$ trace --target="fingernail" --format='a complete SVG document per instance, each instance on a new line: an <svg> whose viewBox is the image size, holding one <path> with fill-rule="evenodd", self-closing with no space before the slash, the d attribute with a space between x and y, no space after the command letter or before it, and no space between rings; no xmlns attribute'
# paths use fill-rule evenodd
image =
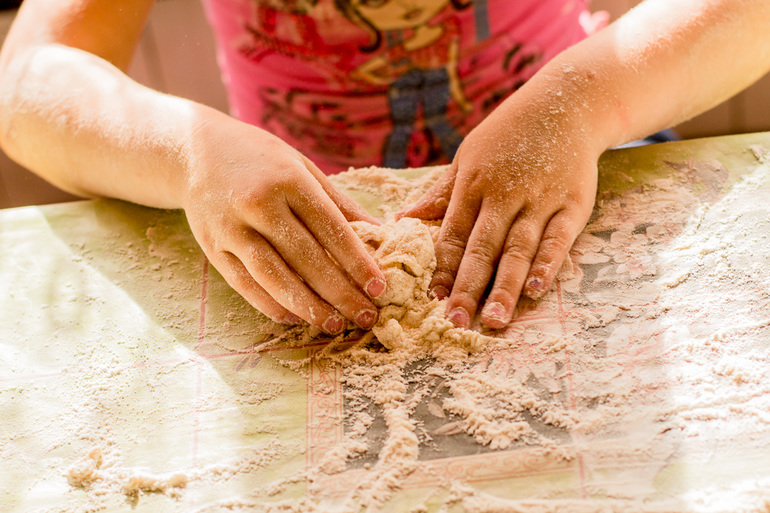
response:
<svg viewBox="0 0 770 513"><path fill-rule="evenodd" d="M536 290L540 290L542 286L542 282L539 278L535 277L531 277L526 283L526 287Z"/></svg>
<svg viewBox="0 0 770 513"><path fill-rule="evenodd" d="M284 318L283 322L286 324L296 325L302 323L303 320L299 317L292 313L288 313Z"/></svg>
<svg viewBox="0 0 770 513"><path fill-rule="evenodd" d="M344 329L345 325L345 319L341 315L337 314L332 314L323 324L323 330L330 334L336 334L340 332Z"/></svg>
<svg viewBox="0 0 770 513"><path fill-rule="evenodd" d="M498 302L490 302L485 305L483 310L482 315L489 320L498 322L503 323L507 322L508 320L504 306Z"/></svg>
<svg viewBox="0 0 770 513"><path fill-rule="evenodd" d="M433 288L430 292L430 298L435 299L442 300L449 296L449 291L445 286L438 285Z"/></svg>
<svg viewBox="0 0 770 513"><path fill-rule="evenodd" d="M361 327L365 329L371 328L376 321L377 316L377 312L373 310L363 310L357 314L355 318L356 323Z"/></svg>
<svg viewBox="0 0 770 513"><path fill-rule="evenodd" d="M525 286L529 296L535 299L541 296L544 291L542 290L543 286L543 283L541 279L536 277L531 277L526 281Z"/></svg>
<svg viewBox="0 0 770 513"><path fill-rule="evenodd" d="M448 320L456 326L463 327L467 327L469 323L469 317L468 313L464 308L460 307L456 307L448 314Z"/></svg>
<svg viewBox="0 0 770 513"><path fill-rule="evenodd" d="M375 277L369 280L366 285L365 289L368 295L373 298L378 297L384 293L387 285L385 281L379 278Z"/></svg>

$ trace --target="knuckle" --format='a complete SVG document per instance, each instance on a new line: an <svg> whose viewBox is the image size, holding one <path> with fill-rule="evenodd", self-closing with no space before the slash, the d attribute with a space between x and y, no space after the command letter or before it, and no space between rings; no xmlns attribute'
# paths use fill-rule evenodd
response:
<svg viewBox="0 0 770 513"><path fill-rule="evenodd" d="M329 289L331 293L327 299L334 308L347 316L362 309L369 308L370 310L373 306L360 292L351 285L343 286L339 284Z"/></svg>
<svg viewBox="0 0 770 513"><path fill-rule="evenodd" d="M441 273L454 274L459 267L463 253L462 251L452 252L447 252L436 250L437 264L437 271L433 275L440 275Z"/></svg>
<svg viewBox="0 0 770 513"><path fill-rule="evenodd" d="M444 252L460 253L464 252L466 244L466 239L458 234L453 232L449 232L439 239L436 245L437 247L437 253L439 247Z"/></svg>
<svg viewBox="0 0 770 513"><path fill-rule="evenodd" d="M253 288L254 279L244 267L230 264L232 265L226 265L221 271L224 276L231 285L238 291L242 291Z"/></svg>
<svg viewBox="0 0 770 513"><path fill-rule="evenodd" d="M232 192L232 196L236 203L240 205L248 204L256 202L268 200L275 192L271 181L263 180L257 183L250 182L240 189L234 189Z"/></svg>
<svg viewBox="0 0 770 513"><path fill-rule="evenodd" d="M439 285L444 287L448 289L448 290L452 288L455 279L453 274L447 271L438 269L434 272L431 283L431 288Z"/></svg>
<svg viewBox="0 0 770 513"><path fill-rule="evenodd" d="M569 238L569 231L568 227L565 222L551 222L543 235L543 239L547 240L558 239L564 239Z"/></svg>
<svg viewBox="0 0 770 513"><path fill-rule="evenodd" d="M487 263L494 260L498 257L498 252L492 244L486 241L482 242L481 241L468 247L465 254L464 258L468 258L477 263Z"/></svg>
<svg viewBox="0 0 770 513"><path fill-rule="evenodd" d="M451 301L453 306L460 306L471 312L475 311L479 301L480 297L466 290L457 290L457 288L452 291Z"/></svg>
<svg viewBox="0 0 770 513"><path fill-rule="evenodd" d="M236 208L255 213L264 212L265 208L275 204L281 196L281 188L277 185L271 182L261 187L248 188L241 191L236 192L234 196L234 200Z"/></svg>
<svg viewBox="0 0 770 513"><path fill-rule="evenodd" d="M273 298L281 307L296 314L316 327L322 328L322 324L334 313L334 309L323 300L318 297L309 289L302 285L292 287L281 287L274 292L275 296Z"/></svg>
<svg viewBox="0 0 770 513"><path fill-rule="evenodd" d="M529 222L519 222L510 233L503 248L503 252L506 257L528 262L533 259L537 250L540 240L540 234L533 224Z"/></svg>
<svg viewBox="0 0 770 513"><path fill-rule="evenodd" d="M549 255L565 253L568 251L572 244L571 240L564 232L559 234L546 234L541 241L541 251Z"/></svg>
<svg viewBox="0 0 770 513"><path fill-rule="evenodd" d="M529 265L534 256L535 250L532 246L524 244L522 240L516 242L512 242L506 245L504 252L506 259L515 263Z"/></svg>
<svg viewBox="0 0 770 513"><path fill-rule="evenodd" d="M519 289L512 290L512 285L517 284L512 280L506 280L507 283L503 282L499 283L496 282L492 291L487 298L487 303L497 303L509 310L515 306Z"/></svg>
<svg viewBox="0 0 770 513"><path fill-rule="evenodd" d="M237 265L238 261L236 257L232 253L221 248L215 243L209 245L205 245L201 243L201 247L206 258L226 279L229 276L236 276L236 272L243 268Z"/></svg>
<svg viewBox="0 0 770 513"><path fill-rule="evenodd" d="M382 273L373 257L367 252L366 248L352 242L349 249L345 253L345 257L354 257L340 263L340 259L334 259L341 264L345 264L344 269L355 281L361 285L367 284L370 280L376 278L383 279Z"/></svg>
<svg viewBox="0 0 770 513"><path fill-rule="evenodd" d="M211 258L215 258L220 257L223 252L217 238L208 230L199 230L195 232L195 238L202 250Z"/></svg>
<svg viewBox="0 0 770 513"><path fill-rule="evenodd" d="M513 244L520 244L529 245L536 241L540 238L541 233L538 227L534 221L529 219L521 219L516 221L510 232L509 242Z"/></svg>
<svg viewBox="0 0 770 513"><path fill-rule="evenodd" d="M219 255L226 252L224 248L224 241L230 238L230 235L233 229L232 223L228 220L223 218L222 214L218 212L209 217L203 216L198 212L188 212L187 217L191 230L196 240L203 251L207 253L207 256Z"/></svg>
<svg viewBox="0 0 770 513"><path fill-rule="evenodd" d="M242 249L242 258L245 264L256 279L266 274L278 276L283 276L285 271L282 266L277 266L275 260L272 255L267 254L259 245L253 244L249 244Z"/></svg>
<svg viewBox="0 0 770 513"><path fill-rule="evenodd" d="M340 316L334 308L322 301L317 301L308 306L308 319L311 324L323 330L326 329L324 325L328 320Z"/></svg>
<svg viewBox="0 0 770 513"><path fill-rule="evenodd" d="M524 272L518 273L507 273L503 276L498 276L495 282L493 291L490 295L490 301L493 296L495 297L495 301L506 304L506 301L515 303L514 298L518 296L524 281Z"/></svg>
<svg viewBox="0 0 770 513"><path fill-rule="evenodd" d="M543 235L540 243L541 247L541 252L551 255L555 254L557 255L567 253L574 242L579 230L569 224L562 219L555 222L551 222Z"/></svg>
<svg viewBox="0 0 770 513"><path fill-rule="evenodd" d="M236 206L253 212L265 211L265 208L287 202L285 197L298 187L293 171L287 164L280 169L280 170L263 177L258 186L246 187L239 191L234 191L233 196Z"/></svg>

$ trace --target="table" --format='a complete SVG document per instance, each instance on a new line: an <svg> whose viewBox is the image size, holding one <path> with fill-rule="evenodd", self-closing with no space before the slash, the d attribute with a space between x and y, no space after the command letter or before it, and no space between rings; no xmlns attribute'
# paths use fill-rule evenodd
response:
<svg viewBox="0 0 770 513"><path fill-rule="evenodd" d="M766 511L770 502L770 247L770 132L687 141L609 151L601 158L598 204L555 288L540 302L521 301L518 318L504 331L482 333L495 343L468 357L468 365L454 374L422 360L403 370L406 396L399 403L420 450L409 466L389 469L380 453L390 431L386 415L354 388L347 369L329 355L349 351L358 339L331 341L310 336L288 345L265 342L281 335L281 329L246 304L208 263L192 237L182 212L149 209L118 201L90 201L0 210L0 511L392 511L401 512ZM378 195L364 177L352 173L336 180L340 187L378 216L406 199L389 189ZM481 433L460 409L459 394L489 377L502 389L475 391L473 408L507 435ZM393 184L419 183L426 170L400 170L389 176ZM355 424L348 414L354 403L366 414L369 421ZM522 411L510 412L509 400L515 394ZM524 435L509 436L516 425Z"/></svg>

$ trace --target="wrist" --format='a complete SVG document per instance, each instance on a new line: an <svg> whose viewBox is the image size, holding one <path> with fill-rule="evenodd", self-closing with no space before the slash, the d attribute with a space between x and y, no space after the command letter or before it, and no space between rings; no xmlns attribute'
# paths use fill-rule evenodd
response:
<svg viewBox="0 0 770 513"><path fill-rule="evenodd" d="M629 113L616 84L611 80L599 64L589 60L574 58L569 50L550 61L511 98L518 98L520 104L536 110L543 119L542 123L552 125L549 131L560 137L566 137L580 142L586 149L597 157L605 150L626 142L634 135Z"/></svg>
<svg viewBox="0 0 770 513"><path fill-rule="evenodd" d="M222 149L222 135L227 126L222 123L223 119L232 120L229 116L212 108L203 105L192 103L192 109L193 113L184 129L184 134L179 149L179 161L181 169L173 187L174 200L178 207L186 210L190 204L200 198L208 180L206 175L216 163L216 157L212 155L213 151Z"/></svg>

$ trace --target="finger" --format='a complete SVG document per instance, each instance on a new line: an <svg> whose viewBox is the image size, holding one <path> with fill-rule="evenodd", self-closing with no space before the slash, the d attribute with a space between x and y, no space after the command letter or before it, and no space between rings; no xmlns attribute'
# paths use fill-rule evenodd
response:
<svg viewBox="0 0 770 513"><path fill-rule="evenodd" d="M425 220L431 220L440 219L445 216L451 197L455 181L457 170L456 164L453 164L448 167L447 172L442 175L432 187L411 207L396 214L396 220L405 217L412 217Z"/></svg>
<svg viewBox="0 0 770 513"><path fill-rule="evenodd" d="M382 223L370 214L358 203L334 187L330 190L324 189L348 222L359 221L364 221L378 226Z"/></svg>
<svg viewBox="0 0 770 513"><path fill-rule="evenodd" d="M317 180L324 191L338 208L341 212L347 221L365 221L380 226L380 222L366 211L366 209L351 198L343 193L335 187L324 173L311 161L303 156L303 160L306 166Z"/></svg>
<svg viewBox="0 0 770 513"><path fill-rule="evenodd" d="M384 293L386 286L384 275L375 261L336 205L318 184L309 184L309 193L294 196L289 199L289 205L295 215L320 244L339 264L358 286L371 297L378 297ZM304 259L307 264L313 264L305 255Z"/></svg>
<svg viewBox="0 0 770 513"><path fill-rule="evenodd" d="M450 202L435 245L437 264L429 288L429 295L438 299L443 299L449 296L454 284L456 274L462 260L468 239L474 227L480 206L481 200L474 195L466 195L458 194L453 196Z"/></svg>
<svg viewBox="0 0 770 513"><path fill-rule="evenodd" d="M533 261L524 284L524 294L533 299L540 299L550 287L577 236L583 228L587 220L583 216L567 210L562 210L553 216L548 223L544 232L536 255Z"/></svg>
<svg viewBox="0 0 770 513"><path fill-rule="evenodd" d="M482 207L465 249L447 305L447 318L457 326L468 327L474 317L480 301L489 283L503 247L516 210L505 210L505 216L501 218L499 206L486 206L487 202L482 202Z"/></svg>
<svg viewBox="0 0 770 513"><path fill-rule="evenodd" d="M509 232L498 264L497 271L493 287L481 312L481 319L485 326L495 329L504 328L510 321L532 261L536 254L543 231L543 222L539 222L533 217L524 212L513 223Z"/></svg>
<svg viewBox="0 0 770 513"><path fill-rule="evenodd" d="M317 295L331 305L348 319L368 330L377 320L377 308L348 278L343 270L332 259L311 232L294 216L289 213L279 221L278 229L265 237L289 265Z"/></svg>
<svg viewBox="0 0 770 513"><path fill-rule="evenodd" d="M335 334L341 332L346 324L344 317L330 305L317 296L287 264L270 244L256 231L248 230L246 235L238 242L233 254L239 258L250 274L271 297L284 308L327 333Z"/></svg>
<svg viewBox="0 0 770 513"><path fill-rule="evenodd" d="M282 306L269 295L254 279L240 260L233 254L229 252L221 252L211 256L211 263L220 273L228 284L243 297L252 306L274 321L287 324L300 324L301 319Z"/></svg>

